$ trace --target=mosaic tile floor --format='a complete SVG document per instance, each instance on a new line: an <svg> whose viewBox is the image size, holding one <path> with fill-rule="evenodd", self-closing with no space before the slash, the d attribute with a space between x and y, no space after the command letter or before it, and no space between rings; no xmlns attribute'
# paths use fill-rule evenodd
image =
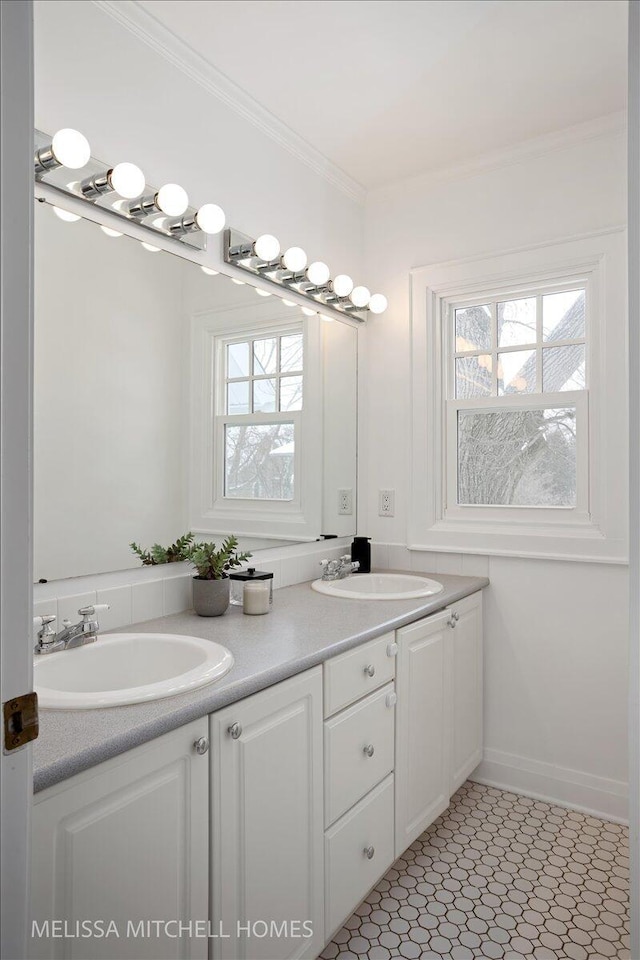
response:
<svg viewBox="0 0 640 960"><path fill-rule="evenodd" d="M626 828L576 812L467 781L452 799L450 807L397 861L321 954L322 960L394 960L408 958L459 960L532 958L536 960L616 958L629 958L628 835Z"/></svg>

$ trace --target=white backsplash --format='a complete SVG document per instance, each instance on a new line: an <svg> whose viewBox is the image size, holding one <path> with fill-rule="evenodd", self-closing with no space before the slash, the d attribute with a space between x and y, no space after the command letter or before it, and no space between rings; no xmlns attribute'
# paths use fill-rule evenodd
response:
<svg viewBox="0 0 640 960"><path fill-rule="evenodd" d="M155 566L34 584L34 616L53 614L57 616L56 629L61 629L63 620L78 621L78 608L94 603L109 603L110 609L101 613L99 618L101 630L106 631L187 610L192 606L191 580L193 575L191 566L187 562L165 566ZM333 559L349 552L351 537L328 541L308 543L262 551L252 558L252 564L261 570L274 573L274 590L313 579L320 575L319 561L324 558Z"/></svg>

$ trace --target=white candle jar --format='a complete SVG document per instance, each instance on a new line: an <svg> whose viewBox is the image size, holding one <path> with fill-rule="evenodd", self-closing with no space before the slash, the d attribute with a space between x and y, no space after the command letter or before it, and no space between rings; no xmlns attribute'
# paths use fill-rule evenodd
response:
<svg viewBox="0 0 640 960"><path fill-rule="evenodd" d="M246 570L229 574L231 591L230 600L231 604L237 606L243 606L245 585L253 583L261 583L267 586L268 590L269 604L273 603L273 573L265 572L251 567Z"/></svg>

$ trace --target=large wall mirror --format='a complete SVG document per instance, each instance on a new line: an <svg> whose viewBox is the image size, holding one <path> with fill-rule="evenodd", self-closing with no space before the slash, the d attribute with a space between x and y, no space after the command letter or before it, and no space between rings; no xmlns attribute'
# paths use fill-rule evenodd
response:
<svg viewBox="0 0 640 960"><path fill-rule="evenodd" d="M356 532L357 329L348 323L330 322L222 274L206 273L195 263L85 220L62 221L49 203L35 203L35 418L34 579L49 580L124 569L140 565L128 544L168 544L190 529L207 540L233 533L250 550Z"/></svg>

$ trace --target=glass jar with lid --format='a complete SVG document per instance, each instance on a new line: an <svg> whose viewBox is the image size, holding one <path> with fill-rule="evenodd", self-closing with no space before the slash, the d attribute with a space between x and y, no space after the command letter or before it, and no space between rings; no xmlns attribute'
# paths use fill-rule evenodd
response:
<svg viewBox="0 0 640 960"><path fill-rule="evenodd" d="M258 570L255 568L251 567L246 570L230 573L229 578L231 582L231 590L230 601L232 605L243 606L244 598L244 590L245 584L250 583L262 582L268 587L269 593L269 604L273 604L273 573Z"/></svg>

